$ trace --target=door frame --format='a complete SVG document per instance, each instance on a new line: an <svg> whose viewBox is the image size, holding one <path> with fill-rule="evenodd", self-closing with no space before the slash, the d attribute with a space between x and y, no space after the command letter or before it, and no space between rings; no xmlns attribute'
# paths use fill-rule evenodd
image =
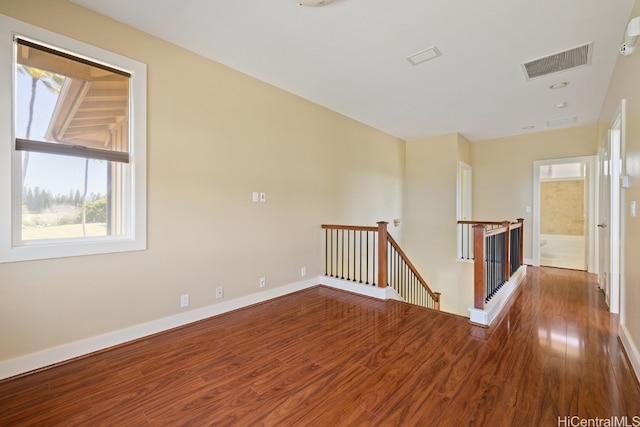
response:
<svg viewBox="0 0 640 427"><path fill-rule="evenodd" d="M472 178L473 170L472 166L460 161L458 163L457 188L457 220L471 220L472 216Z"/></svg>
<svg viewBox="0 0 640 427"><path fill-rule="evenodd" d="M622 99L610 123L610 127L606 139L599 149L599 158L604 148L608 144L610 153L609 170L610 181L608 190L610 194L609 201L609 214L606 232L609 236L608 256L609 264L609 272L599 272L598 283L602 283L602 274L608 274L607 280L608 288L607 302L611 313L620 314L620 322L624 322L625 314L622 308L625 297L624 268L624 261L625 227L623 211L625 204L625 194L621 186L621 177L626 176L626 164L625 160L626 146L626 100ZM618 135L617 142L612 136L616 127L618 127ZM601 244L599 241L598 246L600 251Z"/></svg>
<svg viewBox="0 0 640 427"><path fill-rule="evenodd" d="M471 220L473 211L472 196L473 170L472 166L462 161L458 161L457 174L457 220ZM472 242L473 236L469 233L464 232L471 229L469 228L457 226L457 259L463 259L464 246L469 251L473 251L473 246ZM471 244L469 245L469 239L471 239Z"/></svg>
<svg viewBox="0 0 640 427"><path fill-rule="evenodd" d="M597 216L596 211L597 205L595 199L596 184L595 180L596 176L595 170L596 160L597 156L581 156L577 157L540 160L534 161L533 168L533 201L532 224L532 242L533 246L532 257L532 266L540 266L540 167L550 165L570 163L586 163L586 168L585 185L587 185L585 210L586 216L585 221L586 257L587 271L591 273L597 273L597 268L598 264L595 257L596 243L596 233L594 229Z"/></svg>

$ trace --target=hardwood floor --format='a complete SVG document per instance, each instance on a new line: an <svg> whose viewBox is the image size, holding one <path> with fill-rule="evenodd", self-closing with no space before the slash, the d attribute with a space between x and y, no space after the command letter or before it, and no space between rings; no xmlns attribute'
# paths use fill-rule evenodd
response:
<svg viewBox="0 0 640 427"><path fill-rule="evenodd" d="M605 418L616 416L640 417L640 392L617 339L616 318L607 312L602 294L585 273L547 268L529 268L528 276L504 317L489 330L470 325L467 319L394 301L383 302L323 287L317 287L145 339L34 374L0 383L0 426L106 425L127 426L165 425L362 426L468 426L558 426L558 417Z"/></svg>

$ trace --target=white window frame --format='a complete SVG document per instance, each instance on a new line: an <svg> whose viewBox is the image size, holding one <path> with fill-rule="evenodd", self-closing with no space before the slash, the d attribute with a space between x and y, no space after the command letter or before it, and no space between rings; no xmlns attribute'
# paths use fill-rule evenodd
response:
<svg viewBox="0 0 640 427"><path fill-rule="evenodd" d="M122 56L14 19L0 14L0 93L13 95L0 97L0 201L0 263L130 251L146 249L146 138L147 120L146 101L147 95L146 64ZM131 73L130 86L130 153L129 174L126 178L128 204L130 208L123 213L129 226L122 235L68 239L42 240L34 242L23 241L15 236L21 233L20 222L15 217L21 214L21 191L12 191L14 186L21 185L21 152L15 149L15 52L15 45L13 39L16 35L25 37L47 46L117 68Z"/></svg>

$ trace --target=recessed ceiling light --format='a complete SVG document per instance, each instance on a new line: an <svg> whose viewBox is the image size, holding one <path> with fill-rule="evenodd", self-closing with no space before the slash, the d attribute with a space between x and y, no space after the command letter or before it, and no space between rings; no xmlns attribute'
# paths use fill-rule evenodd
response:
<svg viewBox="0 0 640 427"><path fill-rule="evenodd" d="M558 89L563 88L569 85L569 82L567 81L563 81L565 82L561 82L555 83L549 86L549 89Z"/></svg>
<svg viewBox="0 0 640 427"><path fill-rule="evenodd" d="M409 57L405 58L414 66L427 61L433 59L442 55L442 54L436 46L429 48L411 55Z"/></svg>
<svg viewBox="0 0 640 427"><path fill-rule="evenodd" d="M568 103L567 101L563 102L562 102L555 105L558 108L563 108L567 107Z"/></svg>
<svg viewBox="0 0 640 427"><path fill-rule="evenodd" d="M530 126L525 126L521 129L526 130L530 130L536 127L532 125L528 125Z"/></svg>

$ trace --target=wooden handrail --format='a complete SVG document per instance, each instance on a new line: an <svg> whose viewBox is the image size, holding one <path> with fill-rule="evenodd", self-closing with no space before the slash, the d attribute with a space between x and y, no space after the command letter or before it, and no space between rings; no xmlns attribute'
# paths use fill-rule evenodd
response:
<svg viewBox="0 0 640 427"><path fill-rule="evenodd" d="M504 225L504 223L500 223L503 225L500 227L494 228L490 230L485 230L484 234L486 238L487 237L503 233L509 230L509 225ZM474 230L477 227L481 227L484 231L484 224L478 224L474 226Z"/></svg>
<svg viewBox="0 0 640 427"><path fill-rule="evenodd" d="M320 226L323 229L338 229L342 230L361 231L367 231L374 232L378 231L378 227L372 226L358 226L340 225L336 225L324 224Z"/></svg>
<svg viewBox="0 0 640 427"><path fill-rule="evenodd" d="M462 220L458 220L457 223L458 224L480 225L499 225L503 224L503 221L480 221Z"/></svg>
<svg viewBox="0 0 640 427"><path fill-rule="evenodd" d="M457 223L458 224L482 225L500 225L504 224L505 221L480 221L462 220L458 220ZM519 226L516 224L522 224L521 220L524 221L524 219L520 218L515 222L511 222L509 223L515 226L511 228L516 228Z"/></svg>

